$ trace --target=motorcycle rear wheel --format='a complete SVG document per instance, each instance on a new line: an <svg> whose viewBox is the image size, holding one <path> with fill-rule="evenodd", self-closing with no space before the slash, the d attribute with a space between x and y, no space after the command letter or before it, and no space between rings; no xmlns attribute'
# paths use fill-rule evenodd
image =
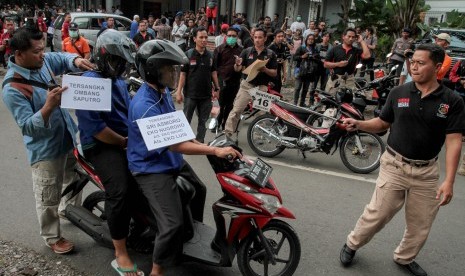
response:
<svg viewBox="0 0 465 276"><path fill-rule="evenodd" d="M247 137L248 143L254 152L261 156L268 157L273 157L281 153L285 148L284 146L280 146L278 141L272 138L261 130L254 126L258 125L268 130L274 134L280 136L277 123L275 121L276 117L270 114L264 114L254 119L250 125L247 132Z"/></svg>
<svg viewBox="0 0 465 276"><path fill-rule="evenodd" d="M299 239L295 231L290 225L283 221L277 220L272 220L262 228L263 233L271 247L276 261L276 265L272 265L256 232L252 232L241 244L238 253L237 262L242 275L249 276L259 276L263 275L272 276L289 276L293 275L300 261L301 251L301 247Z"/></svg>
<svg viewBox="0 0 465 276"><path fill-rule="evenodd" d="M380 159L382 154L385 150L385 146L384 143L378 135L365 132L359 132L352 135L346 136L341 143L340 152L340 156L343 163L347 168L356 173L365 174L369 173L377 169L380 165ZM360 137L362 148L366 151L363 153L360 152L356 144L356 136Z"/></svg>
<svg viewBox="0 0 465 276"><path fill-rule="evenodd" d="M105 207L105 193L102 191L95 191L86 197L82 205L85 208L97 216L104 220L106 220Z"/></svg>

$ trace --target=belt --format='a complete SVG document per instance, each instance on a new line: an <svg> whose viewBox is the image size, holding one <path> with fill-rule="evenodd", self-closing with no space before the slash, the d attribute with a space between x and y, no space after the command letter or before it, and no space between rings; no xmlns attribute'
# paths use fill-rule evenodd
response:
<svg viewBox="0 0 465 276"><path fill-rule="evenodd" d="M430 160L414 160L406 158L401 155L388 146L386 149L387 152L398 160L415 167L419 167L417 168L429 166L431 165L438 160L438 157L437 156L434 158Z"/></svg>

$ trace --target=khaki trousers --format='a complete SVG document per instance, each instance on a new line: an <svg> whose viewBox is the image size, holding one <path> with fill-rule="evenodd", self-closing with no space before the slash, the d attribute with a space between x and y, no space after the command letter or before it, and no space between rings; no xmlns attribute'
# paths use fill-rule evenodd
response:
<svg viewBox="0 0 465 276"><path fill-rule="evenodd" d="M328 80L326 85L325 87L325 91L334 96L336 93L339 87L346 87L352 89L356 89L354 75L348 75L348 76L347 80L343 80L341 79L342 75L336 75L337 77L336 79L332 80L332 75L328 76ZM336 88L335 86L337 82L339 82L339 84Z"/></svg>
<svg viewBox="0 0 465 276"><path fill-rule="evenodd" d="M79 179L79 175L74 170L76 166L76 159L71 152L53 160L41 161L37 162L32 165L32 175L33 187L36 203L36 210L40 227L40 234L46 243L54 243L61 238L60 223L58 213L63 212L67 204L80 205L82 197L82 191L77 195L70 199L69 194L65 197L61 198L61 192L70 184Z"/></svg>
<svg viewBox="0 0 465 276"><path fill-rule="evenodd" d="M255 86L251 84L244 80L242 80L240 84L239 90L234 100L233 107L227 119L225 126L225 134L230 135L235 132L242 113L252 99L251 95L249 93L250 89L254 88ZM264 85L259 85L259 90L266 92L268 87Z"/></svg>
<svg viewBox="0 0 465 276"><path fill-rule="evenodd" d="M436 199L436 192L438 187L439 171L439 166L437 161L430 161L430 165L422 167L415 167L402 161L399 156L395 157L386 151L381 158L381 164L379 176L376 182L376 187L371 200L358 220L354 229L347 237L347 245L352 249L357 250L370 241L374 235L382 229L402 207L405 202L405 214L406 226L403 238L394 252L394 261L400 264L407 264L413 261L425 243L436 215L439 209L439 202L441 201Z"/></svg>

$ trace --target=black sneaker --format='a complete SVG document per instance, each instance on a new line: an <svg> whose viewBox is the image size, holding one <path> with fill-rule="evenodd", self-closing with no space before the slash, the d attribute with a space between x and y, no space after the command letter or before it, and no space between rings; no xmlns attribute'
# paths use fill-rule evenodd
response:
<svg viewBox="0 0 465 276"><path fill-rule="evenodd" d="M356 250L353 250L348 247L345 243L341 250L340 255L340 260L343 266L348 266L351 264L356 252Z"/></svg>
<svg viewBox="0 0 465 276"><path fill-rule="evenodd" d="M411 263L403 265L396 262L396 264L408 270L412 275L419 276L427 276L427 275L426 271L421 268L415 261L411 262Z"/></svg>

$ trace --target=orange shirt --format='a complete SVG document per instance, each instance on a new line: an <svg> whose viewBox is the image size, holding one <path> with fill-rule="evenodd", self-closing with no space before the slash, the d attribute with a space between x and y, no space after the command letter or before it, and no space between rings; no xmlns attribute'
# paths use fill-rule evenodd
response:
<svg viewBox="0 0 465 276"><path fill-rule="evenodd" d="M446 54L444 60L440 69L437 74L437 78L438 80L442 80L445 76L449 70L451 66L452 61L450 57Z"/></svg>
<svg viewBox="0 0 465 276"><path fill-rule="evenodd" d="M72 42L71 37L67 37L62 43L62 50L63 52L74 53L79 55L83 58L85 54L90 53L90 48L86 39L82 37L81 37L73 43L77 47L75 48L72 44ZM79 52L76 50L79 49Z"/></svg>

